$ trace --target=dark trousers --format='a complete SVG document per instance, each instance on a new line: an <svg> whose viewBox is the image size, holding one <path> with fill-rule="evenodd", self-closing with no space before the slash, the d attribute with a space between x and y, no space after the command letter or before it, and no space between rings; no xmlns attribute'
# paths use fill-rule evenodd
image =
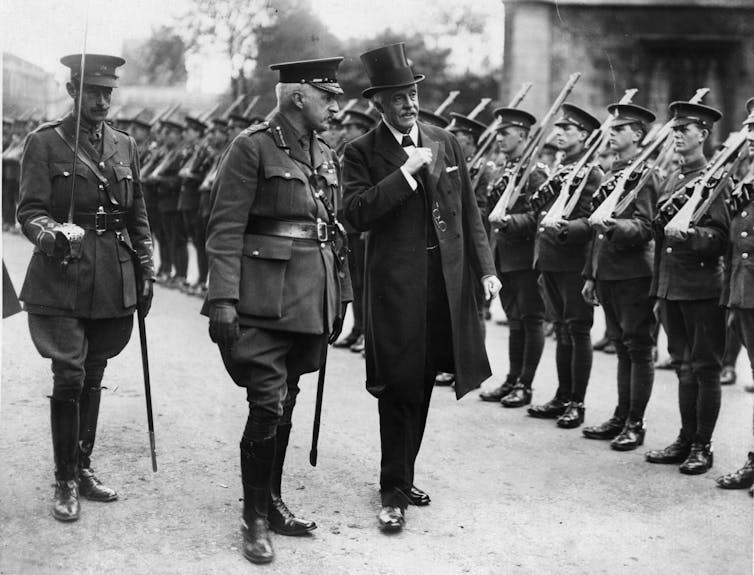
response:
<svg viewBox="0 0 754 575"><path fill-rule="evenodd" d="M598 297L605 314L608 338L615 344L618 363L617 370L618 403L615 415L622 419L642 420L651 394L654 380L654 367L652 359L652 348L655 342L654 335L657 322L653 310L653 303L650 299L650 291L651 277L620 280L598 280L596 284Z"/></svg>
<svg viewBox="0 0 754 575"><path fill-rule="evenodd" d="M540 280L548 310L552 312L556 335L556 365L558 376L558 389L556 394L559 399L583 403L590 376L593 355L590 333L593 322L593 307L585 302L581 293L584 282L579 271L555 272L543 271Z"/></svg>
<svg viewBox="0 0 754 575"><path fill-rule="evenodd" d="M500 275L502 286L500 294L501 303L509 322L509 373L507 377L520 380L525 386L530 387L536 372L544 347L544 335L543 324L545 309L538 282L539 272L535 270L521 270L502 273Z"/></svg>
<svg viewBox="0 0 754 575"><path fill-rule="evenodd" d="M162 220L171 261L175 269L175 276L185 278L187 274L188 264L188 249L187 247L188 239L186 230L181 212L174 210L161 212Z"/></svg>
<svg viewBox="0 0 754 575"><path fill-rule="evenodd" d="M30 313L28 319L31 338L41 356L52 360L53 384L52 398L60 400L68 400L79 399L86 380L89 387L98 387L108 360L117 355L124 349L130 338L133 325L133 316L105 319L84 319L68 317L42 315Z"/></svg>
<svg viewBox="0 0 754 575"><path fill-rule="evenodd" d="M711 441L720 408L721 391L719 377L725 338L725 312L714 299L708 300L684 301L661 300L661 320L668 338L668 350L679 380L679 404L682 426L682 435L687 439L705 444Z"/></svg>
<svg viewBox="0 0 754 575"><path fill-rule="evenodd" d="M182 211L183 225L188 237L194 245L196 251L197 265L199 274L198 283L202 284L206 282L208 271L208 263L205 246L206 242L206 228L207 220L202 217L198 209L191 211Z"/></svg>
<svg viewBox="0 0 754 575"><path fill-rule="evenodd" d="M327 343L327 334L304 334L276 331L252 327L242 327L240 338L230 351L221 348L220 352L227 371L236 384L246 389L249 413L244 437L250 441L261 441L273 436L288 406L287 414L288 424L298 391L298 381L302 374L318 370L324 357L323 352Z"/></svg>
<svg viewBox="0 0 754 575"><path fill-rule="evenodd" d="M739 339L743 344L747 351L748 356L754 375L754 309L744 309L736 308L734 326L737 332ZM752 429L754 432L754 417L752 423Z"/></svg>
<svg viewBox="0 0 754 575"><path fill-rule="evenodd" d="M2 224L9 227L15 226L16 220L16 212L19 190L19 180L15 179L9 179L3 178L2 183Z"/></svg>
<svg viewBox="0 0 754 575"><path fill-rule="evenodd" d="M365 242L360 233L348 233L348 239L349 247L348 262L353 292L353 300L352 307L354 318L353 331L359 335L363 334L363 296L364 276Z"/></svg>
<svg viewBox="0 0 754 575"><path fill-rule="evenodd" d="M722 361L722 365L725 366L735 367L742 347L742 341L739 334L741 330L737 324L739 321L739 315L735 313L732 325L728 326L726 320L725 346Z"/></svg>
<svg viewBox="0 0 754 575"><path fill-rule="evenodd" d="M422 385L423 392L419 401L408 401L387 390L378 400L381 447L381 467L380 480L382 504L406 508L408 494L413 484L415 463L422 443L435 376L439 365L444 365L453 354L448 301L441 266L439 249L428 250L426 343L425 364Z"/></svg>

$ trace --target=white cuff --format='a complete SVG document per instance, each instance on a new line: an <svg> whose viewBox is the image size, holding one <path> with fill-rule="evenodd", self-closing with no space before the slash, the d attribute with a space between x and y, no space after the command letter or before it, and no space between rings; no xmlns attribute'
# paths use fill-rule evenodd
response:
<svg viewBox="0 0 754 575"><path fill-rule="evenodd" d="M415 191L418 187L418 183L416 180L408 171L403 165L400 169L409 185L410 185L411 189Z"/></svg>

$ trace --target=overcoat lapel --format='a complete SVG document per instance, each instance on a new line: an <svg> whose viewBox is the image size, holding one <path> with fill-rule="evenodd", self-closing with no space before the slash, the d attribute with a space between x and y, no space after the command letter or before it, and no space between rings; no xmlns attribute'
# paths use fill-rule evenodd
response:
<svg viewBox="0 0 754 575"><path fill-rule="evenodd" d="M384 122L381 122L377 128L374 143L374 149L377 154L381 156L392 165L398 167L402 166L408 157L407 153L403 149L390 132Z"/></svg>

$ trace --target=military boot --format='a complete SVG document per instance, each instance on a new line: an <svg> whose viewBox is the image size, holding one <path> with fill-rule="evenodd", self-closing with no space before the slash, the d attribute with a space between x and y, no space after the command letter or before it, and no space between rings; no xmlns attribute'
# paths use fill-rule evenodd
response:
<svg viewBox="0 0 754 575"><path fill-rule="evenodd" d="M90 500L104 502L114 501L118 497L116 491L103 485L95 475L91 467L91 457L95 440L102 387L98 385L94 387L85 386L80 399L79 428L79 491L82 496Z"/></svg>
<svg viewBox="0 0 754 575"><path fill-rule="evenodd" d="M274 551L271 543L268 525L268 508L270 496L270 480L276 440L272 437L261 441L248 442L244 439L241 443L240 449L241 455L241 470L244 496L243 517L243 553L246 559L257 564L270 563L274 558Z"/></svg>
<svg viewBox="0 0 754 575"><path fill-rule="evenodd" d="M54 518L60 521L67 522L78 520L80 510L77 474L79 404L77 400L61 400L50 397L51 415L51 429L54 454L56 483L53 506L51 510Z"/></svg>
<svg viewBox="0 0 754 575"><path fill-rule="evenodd" d="M270 482L269 527L278 534L292 536L302 535L312 531L316 528L316 522L299 519L288 509L281 496L281 488L283 468L291 430L291 424L282 424L277 427L275 439L275 451Z"/></svg>

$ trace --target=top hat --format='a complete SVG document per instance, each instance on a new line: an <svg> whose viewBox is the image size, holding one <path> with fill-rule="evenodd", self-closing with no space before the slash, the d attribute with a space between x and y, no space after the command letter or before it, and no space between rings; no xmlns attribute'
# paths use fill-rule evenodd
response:
<svg viewBox="0 0 754 575"><path fill-rule="evenodd" d="M463 132L468 133L473 137L474 141L478 141L479 137L486 131L487 126L475 120L454 112L451 112L451 123L446 128L446 130L453 133L458 132Z"/></svg>
<svg viewBox="0 0 754 575"><path fill-rule="evenodd" d="M369 78L371 86L362 92L363 97L369 98L376 93L383 90L403 87L415 84L423 80L426 76L419 74L415 75L412 70L407 58L405 48L405 43L401 42L372 50L364 53L360 57Z"/></svg>
<svg viewBox="0 0 754 575"><path fill-rule="evenodd" d="M446 128L450 122L444 117L433 113L423 109L420 109L418 113L418 121L425 123L441 128Z"/></svg>
<svg viewBox="0 0 754 575"><path fill-rule="evenodd" d="M613 115L611 126L616 127L638 123L645 127L653 122L656 118L655 114L651 111L638 105L615 103L607 107L608 112Z"/></svg>
<svg viewBox="0 0 754 575"><path fill-rule="evenodd" d="M279 71L279 82L284 83L305 83L327 92L342 95L343 91L339 85L336 77L337 69L344 57L326 58L280 63L270 65L270 69Z"/></svg>
<svg viewBox="0 0 754 575"><path fill-rule="evenodd" d="M599 120L586 111L570 103L564 103L561 108L561 117L555 122L554 126L573 125L582 130L590 133L600 128L601 124Z"/></svg>
<svg viewBox="0 0 754 575"><path fill-rule="evenodd" d="M531 114L523 110L516 108L501 107L494 110L493 114L499 120L498 131L511 126L512 126L529 130L536 122L536 118Z"/></svg>
<svg viewBox="0 0 754 575"><path fill-rule="evenodd" d="M84 61L84 75L83 80L85 84L114 88L117 87L117 81L118 77L115 72L116 68L125 64L125 59L115 56L96 54L85 54ZM63 65L71 69L71 82L78 78L81 70L81 54L73 54L62 57L60 61Z"/></svg>
<svg viewBox="0 0 754 575"><path fill-rule="evenodd" d="M714 123L719 120L722 116L721 112L709 106L683 101L675 101L670 104L669 109L673 115L672 124L672 128L681 127L693 123L698 123L702 128L711 129Z"/></svg>

